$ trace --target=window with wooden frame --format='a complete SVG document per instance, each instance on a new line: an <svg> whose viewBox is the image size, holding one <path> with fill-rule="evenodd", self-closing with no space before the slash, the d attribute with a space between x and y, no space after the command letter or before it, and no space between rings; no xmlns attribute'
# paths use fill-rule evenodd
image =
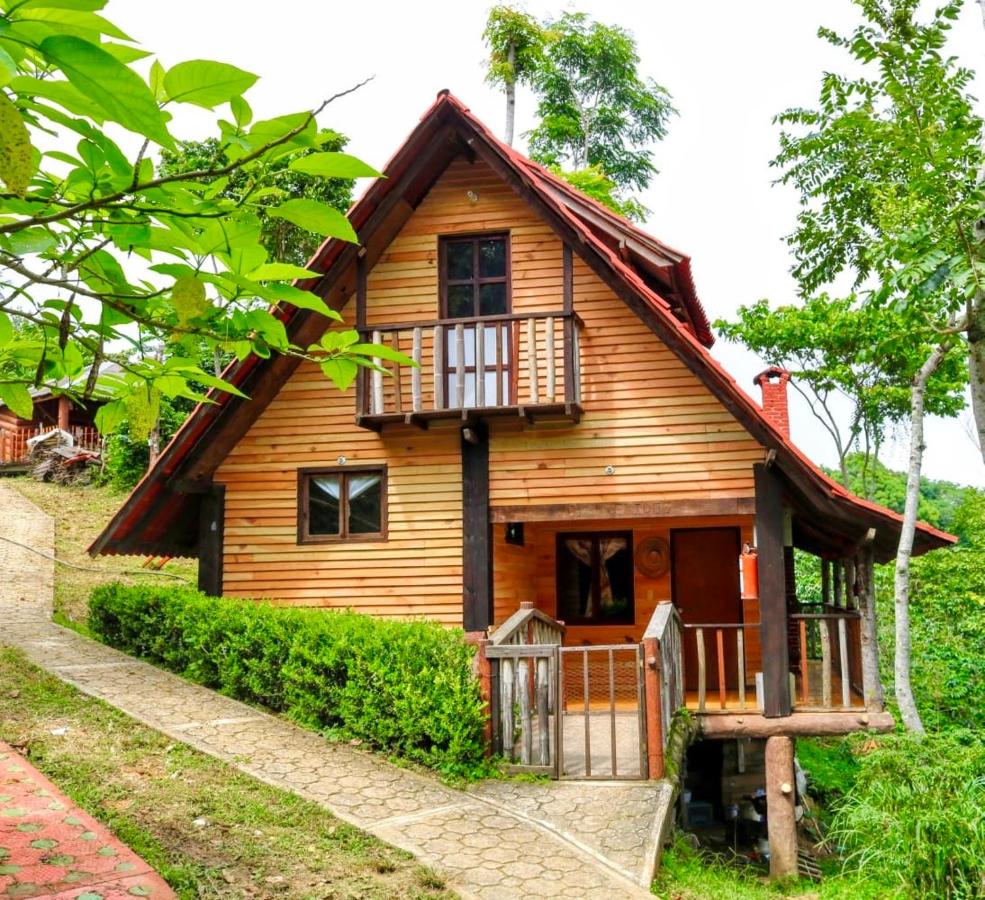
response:
<svg viewBox="0 0 985 900"><path fill-rule="evenodd" d="M635 620L632 532L591 532L558 534L556 552L557 617L568 624L632 624Z"/></svg>
<svg viewBox="0 0 985 900"><path fill-rule="evenodd" d="M510 246L508 233L443 237L439 239L440 289L441 318L472 320L509 314L511 307ZM482 377L484 405L504 405L510 402L510 362L512 342L511 322L493 321L483 326L481 354L478 345L479 331L471 321L462 329L461 343L456 328L450 327L446 330L445 363L446 395L449 406L457 406L459 373L458 356L462 356L462 407L477 406L477 379Z"/></svg>
<svg viewBox="0 0 985 900"><path fill-rule="evenodd" d="M298 543L373 540L385 539L387 535L387 466L339 466L339 467L298 470Z"/></svg>

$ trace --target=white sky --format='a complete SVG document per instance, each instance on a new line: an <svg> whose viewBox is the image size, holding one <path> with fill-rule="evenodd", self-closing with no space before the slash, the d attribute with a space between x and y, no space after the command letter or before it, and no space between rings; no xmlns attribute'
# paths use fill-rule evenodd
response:
<svg viewBox="0 0 985 900"><path fill-rule="evenodd" d="M844 57L815 36L820 23L846 32L857 18L851 0L705 0L701 2L582 0L570 7L634 32L642 60L641 71L668 87L681 114L671 122L670 136L654 149L660 173L641 200L652 212L645 227L660 239L691 256L697 289L710 318L730 317L736 307L764 297L787 303L795 296L783 236L791 230L798 207L793 192L770 185L774 174L767 165L778 147L773 115L790 106L814 104L822 70L845 68ZM164 6L129 0L111 0L107 16L169 65L186 59L209 58L236 64L262 77L247 96L260 118L302 110L372 74L375 81L329 108L320 121L350 136L350 151L380 168L432 102L438 89L448 87L500 135L505 102L483 82L484 45L480 39L490 2L435 0L343 3L296 0L171 0ZM928 422L925 475L985 486L985 472L967 413L962 420ZM791 392L793 437L814 459L831 464L835 458L831 443L799 396ZM968 0L951 48L970 66L984 69L985 33L977 3ZM751 380L763 366L751 353L720 341L713 351L751 395L759 395ZM181 137L200 138L209 118L182 110L173 130ZM533 98L522 93L518 102L518 134L531 125ZM530 0L526 9L539 16L556 13L566 6ZM904 468L906 445L890 446L885 461Z"/></svg>

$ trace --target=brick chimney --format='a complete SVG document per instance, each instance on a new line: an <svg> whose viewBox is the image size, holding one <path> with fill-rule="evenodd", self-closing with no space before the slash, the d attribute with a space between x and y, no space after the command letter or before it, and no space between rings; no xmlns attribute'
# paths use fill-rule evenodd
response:
<svg viewBox="0 0 985 900"><path fill-rule="evenodd" d="M754 379L754 384L760 386L762 393L762 405L766 418L786 436L790 437L790 430L787 391L787 384L791 377L789 372L778 366L772 366L757 375Z"/></svg>

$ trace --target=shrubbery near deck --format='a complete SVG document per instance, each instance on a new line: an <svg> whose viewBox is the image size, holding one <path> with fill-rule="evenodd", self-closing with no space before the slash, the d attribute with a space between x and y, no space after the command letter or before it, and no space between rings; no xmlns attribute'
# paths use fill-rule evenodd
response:
<svg viewBox="0 0 985 900"><path fill-rule="evenodd" d="M462 633L430 622L388 620L350 612L286 608L242 600L212 598L190 589L113 584L96 587L90 598L89 626L104 642L236 698L283 712L305 726L363 740L375 747L430 766L452 776L468 776L484 768L484 706L472 669L473 649L463 641Z"/></svg>

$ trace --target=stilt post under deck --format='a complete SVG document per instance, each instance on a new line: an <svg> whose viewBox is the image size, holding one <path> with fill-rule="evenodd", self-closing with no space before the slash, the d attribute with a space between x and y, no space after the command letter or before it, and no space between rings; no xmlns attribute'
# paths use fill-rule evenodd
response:
<svg viewBox="0 0 985 900"><path fill-rule="evenodd" d="M792 878L797 875L798 850L795 811L794 744L790 736L774 736L766 739L765 764L768 836L770 847L770 877L774 879Z"/></svg>

